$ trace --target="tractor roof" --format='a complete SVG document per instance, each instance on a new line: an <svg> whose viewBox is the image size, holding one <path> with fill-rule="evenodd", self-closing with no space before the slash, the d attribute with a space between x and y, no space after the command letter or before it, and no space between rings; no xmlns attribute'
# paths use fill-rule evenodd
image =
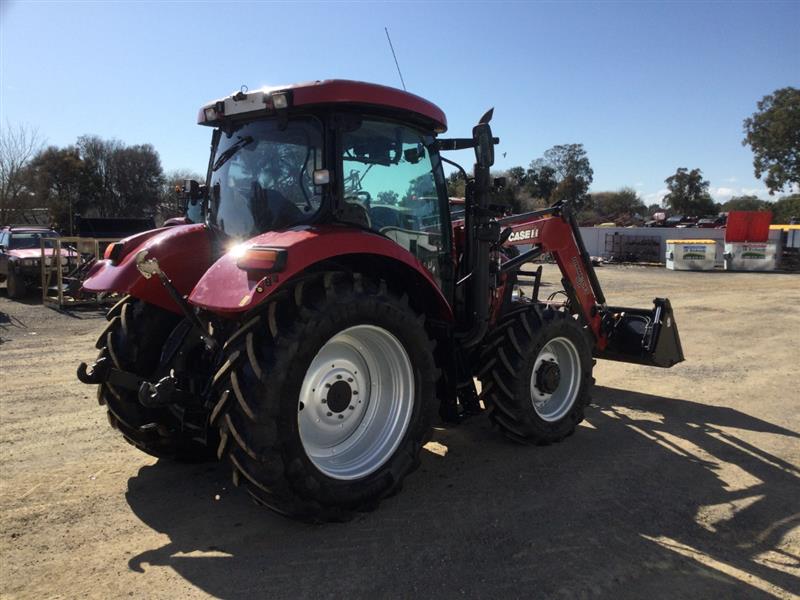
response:
<svg viewBox="0 0 800 600"><path fill-rule="evenodd" d="M418 96L405 91L381 85L349 80L318 80L310 82L293 84L284 86L266 87L252 91L242 91L204 105L198 115L198 123L206 125L215 125L225 116L241 115L260 112L268 112L285 107L280 98L275 105L272 98L283 95L289 106L354 105L368 106L413 113L415 117L438 133L443 133L448 128L445 113L436 105Z"/></svg>

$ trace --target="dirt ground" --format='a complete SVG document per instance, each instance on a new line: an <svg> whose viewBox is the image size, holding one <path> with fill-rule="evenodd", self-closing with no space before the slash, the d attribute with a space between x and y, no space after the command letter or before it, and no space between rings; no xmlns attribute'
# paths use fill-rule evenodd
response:
<svg viewBox="0 0 800 600"><path fill-rule="evenodd" d="M420 470L409 478L402 493L348 524L316 526L295 523L253 505L242 491L232 488L226 465L182 466L152 459L127 445L109 426L92 390L74 377L78 361L94 359L94 340L106 323L98 312L60 313L33 303L10 302L0 288L0 389L0 595L4 598L225 598L370 597L725 598L796 597L800 592L800 276L778 274L683 273L651 268L606 266L598 271L610 303L646 307L656 295L672 299L687 361L669 371L599 361L593 405L575 436L549 448L521 447L506 440L481 416L457 427L438 427Z"/></svg>

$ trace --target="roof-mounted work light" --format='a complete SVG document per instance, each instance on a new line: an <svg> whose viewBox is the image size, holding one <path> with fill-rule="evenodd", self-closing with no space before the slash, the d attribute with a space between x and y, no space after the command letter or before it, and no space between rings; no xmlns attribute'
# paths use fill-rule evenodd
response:
<svg viewBox="0 0 800 600"><path fill-rule="evenodd" d="M271 94L273 108L276 110L286 110L289 106L289 98L287 92L279 92Z"/></svg>

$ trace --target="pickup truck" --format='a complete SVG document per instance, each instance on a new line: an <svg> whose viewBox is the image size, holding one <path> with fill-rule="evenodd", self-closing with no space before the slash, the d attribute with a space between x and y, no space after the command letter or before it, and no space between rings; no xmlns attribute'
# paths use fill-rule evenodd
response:
<svg viewBox="0 0 800 600"><path fill-rule="evenodd" d="M0 282L6 281L8 298L16 299L24 297L30 289L40 287L41 277L41 262L43 253L41 247L41 239L45 240L44 258L48 265L53 258L55 251L55 240L60 235L55 231L46 227L24 226L7 226L0 229ZM61 268L67 270L69 266L70 259L77 259L77 253L73 250L62 248L60 258Z"/></svg>

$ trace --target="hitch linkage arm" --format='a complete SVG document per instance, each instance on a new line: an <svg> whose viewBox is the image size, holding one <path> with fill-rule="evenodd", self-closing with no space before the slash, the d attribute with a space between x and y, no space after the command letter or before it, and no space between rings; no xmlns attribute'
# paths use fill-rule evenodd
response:
<svg viewBox="0 0 800 600"><path fill-rule="evenodd" d="M198 332L204 344L209 351L215 351L218 346L216 341L207 331L205 325L194 311L191 306L175 287L165 272L161 270L158 261L155 257L147 258L148 250L142 250L137 255L135 260L137 269L145 279L150 279L154 274L158 277L160 282L181 311L187 320Z"/></svg>
<svg viewBox="0 0 800 600"><path fill-rule="evenodd" d="M83 383L89 385L98 385L104 383L108 383L116 387L132 390L138 390L144 380L139 376L129 372L114 368L112 362L108 356L101 356L90 368L85 362L81 362L77 370L77 377Z"/></svg>

